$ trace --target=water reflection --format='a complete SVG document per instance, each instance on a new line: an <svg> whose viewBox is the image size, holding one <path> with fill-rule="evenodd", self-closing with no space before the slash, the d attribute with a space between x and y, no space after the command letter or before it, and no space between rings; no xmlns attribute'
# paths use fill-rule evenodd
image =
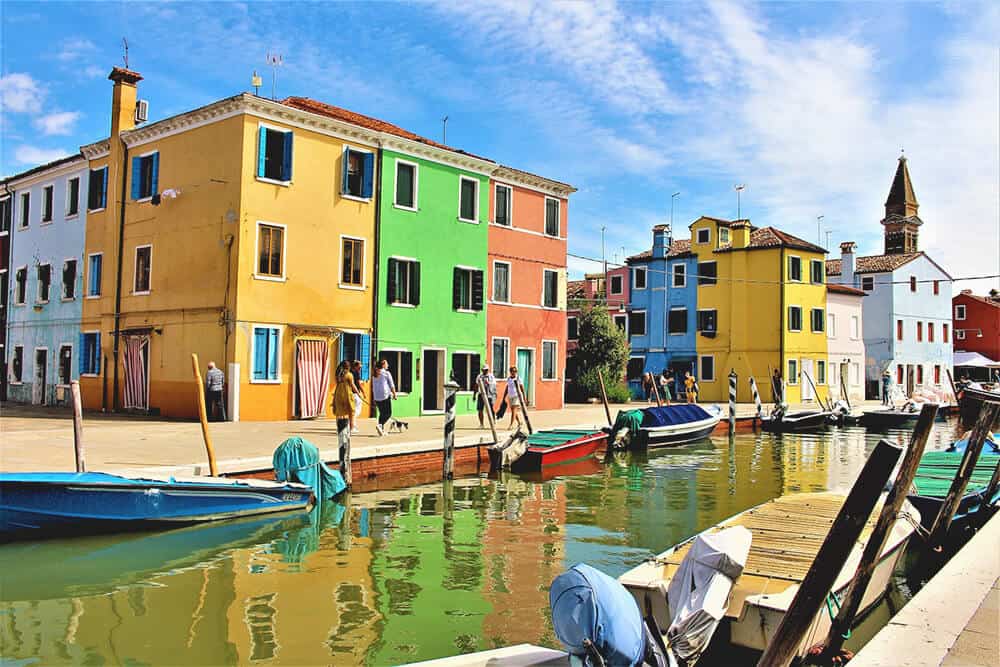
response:
<svg viewBox="0 0 1000 667"><path fill-rule="evenodd" d="M879 436L845 428L822 435L740 435L647 454L617 454L606 464L590 461L528 477L471 478L392 491L355 494L339 503L325 503L309 516L257 518L159 533L0 545L0 654L6 660L25 660L45 664L393 664L522 642L555 645L548 612L547 585L566 567L583 560L615 575L686 537L740 511L781 494L847 488ZM953 426L938 423L929 447L941 449L951 440ZM905 444L908 434L898 431L882 437Z"/></svg>

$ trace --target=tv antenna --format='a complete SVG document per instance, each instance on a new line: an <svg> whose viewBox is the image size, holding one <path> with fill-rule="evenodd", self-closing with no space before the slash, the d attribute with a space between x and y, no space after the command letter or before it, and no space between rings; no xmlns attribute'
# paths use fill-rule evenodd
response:
<svg viewBox="0 0 1000 667"><path fill-rule="evenodd" d="M129 67L129 60L128 56L129 46L126 38L124 37L122 38L123 50L123 54L124 68L127 70Z"/></svg>
<svg viewBox="0 0 1000 667"><path fill-rule="evenodd" d="M254 69L251 79L251 85L254 89L254 94L259 97L259 90L262 84L262 79L258 73Z"/></svg>
<svg viewBox="0 0 1000 667"><path fill-rule="evenodd" d="M276 100L276 77L278 68L283 67L283 56L277 53L273 54L268 52L266 59L267 63L272 69L272 100Z"/></svg>
<svg viewBox="0 0 1000 667"><path fill-rule="evenodd" d="M737 220L741 220L741 192L746 188L746 184L737 184L733 187L737 194L737 205L738 203L737 212Z"/></svg>
<svg viewBox="0 0 1000 667"><path fill-rule="evenodd" d="M446 115L442 118L443 130L443 136L442 143L447 145L447 123L450 117Z"/></svg>

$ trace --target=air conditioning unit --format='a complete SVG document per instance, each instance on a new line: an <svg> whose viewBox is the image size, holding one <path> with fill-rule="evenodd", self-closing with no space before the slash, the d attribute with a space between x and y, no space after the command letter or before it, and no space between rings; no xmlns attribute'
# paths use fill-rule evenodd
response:
<svg viewBox="0 0 1000 667"><path fill-rule="evenodd" d="M146 122L148 119L148 101L144 100L138 100L136 104L135 115L135 122L138 123Z"/></svg>

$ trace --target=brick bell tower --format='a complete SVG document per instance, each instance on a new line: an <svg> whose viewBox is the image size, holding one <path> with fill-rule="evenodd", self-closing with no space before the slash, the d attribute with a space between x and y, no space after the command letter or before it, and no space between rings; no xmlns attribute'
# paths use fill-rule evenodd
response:
<svg viewBox="0 0 1000 667"><path fill-rule="evenodd" d="M919 205L916 199L908 170L906 156L901 156L898 161L898 165L885 206L885 216L881 223L884 228L884 254L905 254L918 252L918 242L919 226L923 224L917 214Z"/></svg>

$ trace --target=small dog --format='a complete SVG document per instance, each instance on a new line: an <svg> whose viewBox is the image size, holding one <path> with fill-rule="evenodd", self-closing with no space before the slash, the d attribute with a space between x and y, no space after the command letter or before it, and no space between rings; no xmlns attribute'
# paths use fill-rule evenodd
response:
<svg viewBox="0 0 1000 667"><path fill-rule="evenodd" d="M387 425L388 426L387 433L401 433L407 430L409 426L408 423L394 418L391 418Z"/></svg>

